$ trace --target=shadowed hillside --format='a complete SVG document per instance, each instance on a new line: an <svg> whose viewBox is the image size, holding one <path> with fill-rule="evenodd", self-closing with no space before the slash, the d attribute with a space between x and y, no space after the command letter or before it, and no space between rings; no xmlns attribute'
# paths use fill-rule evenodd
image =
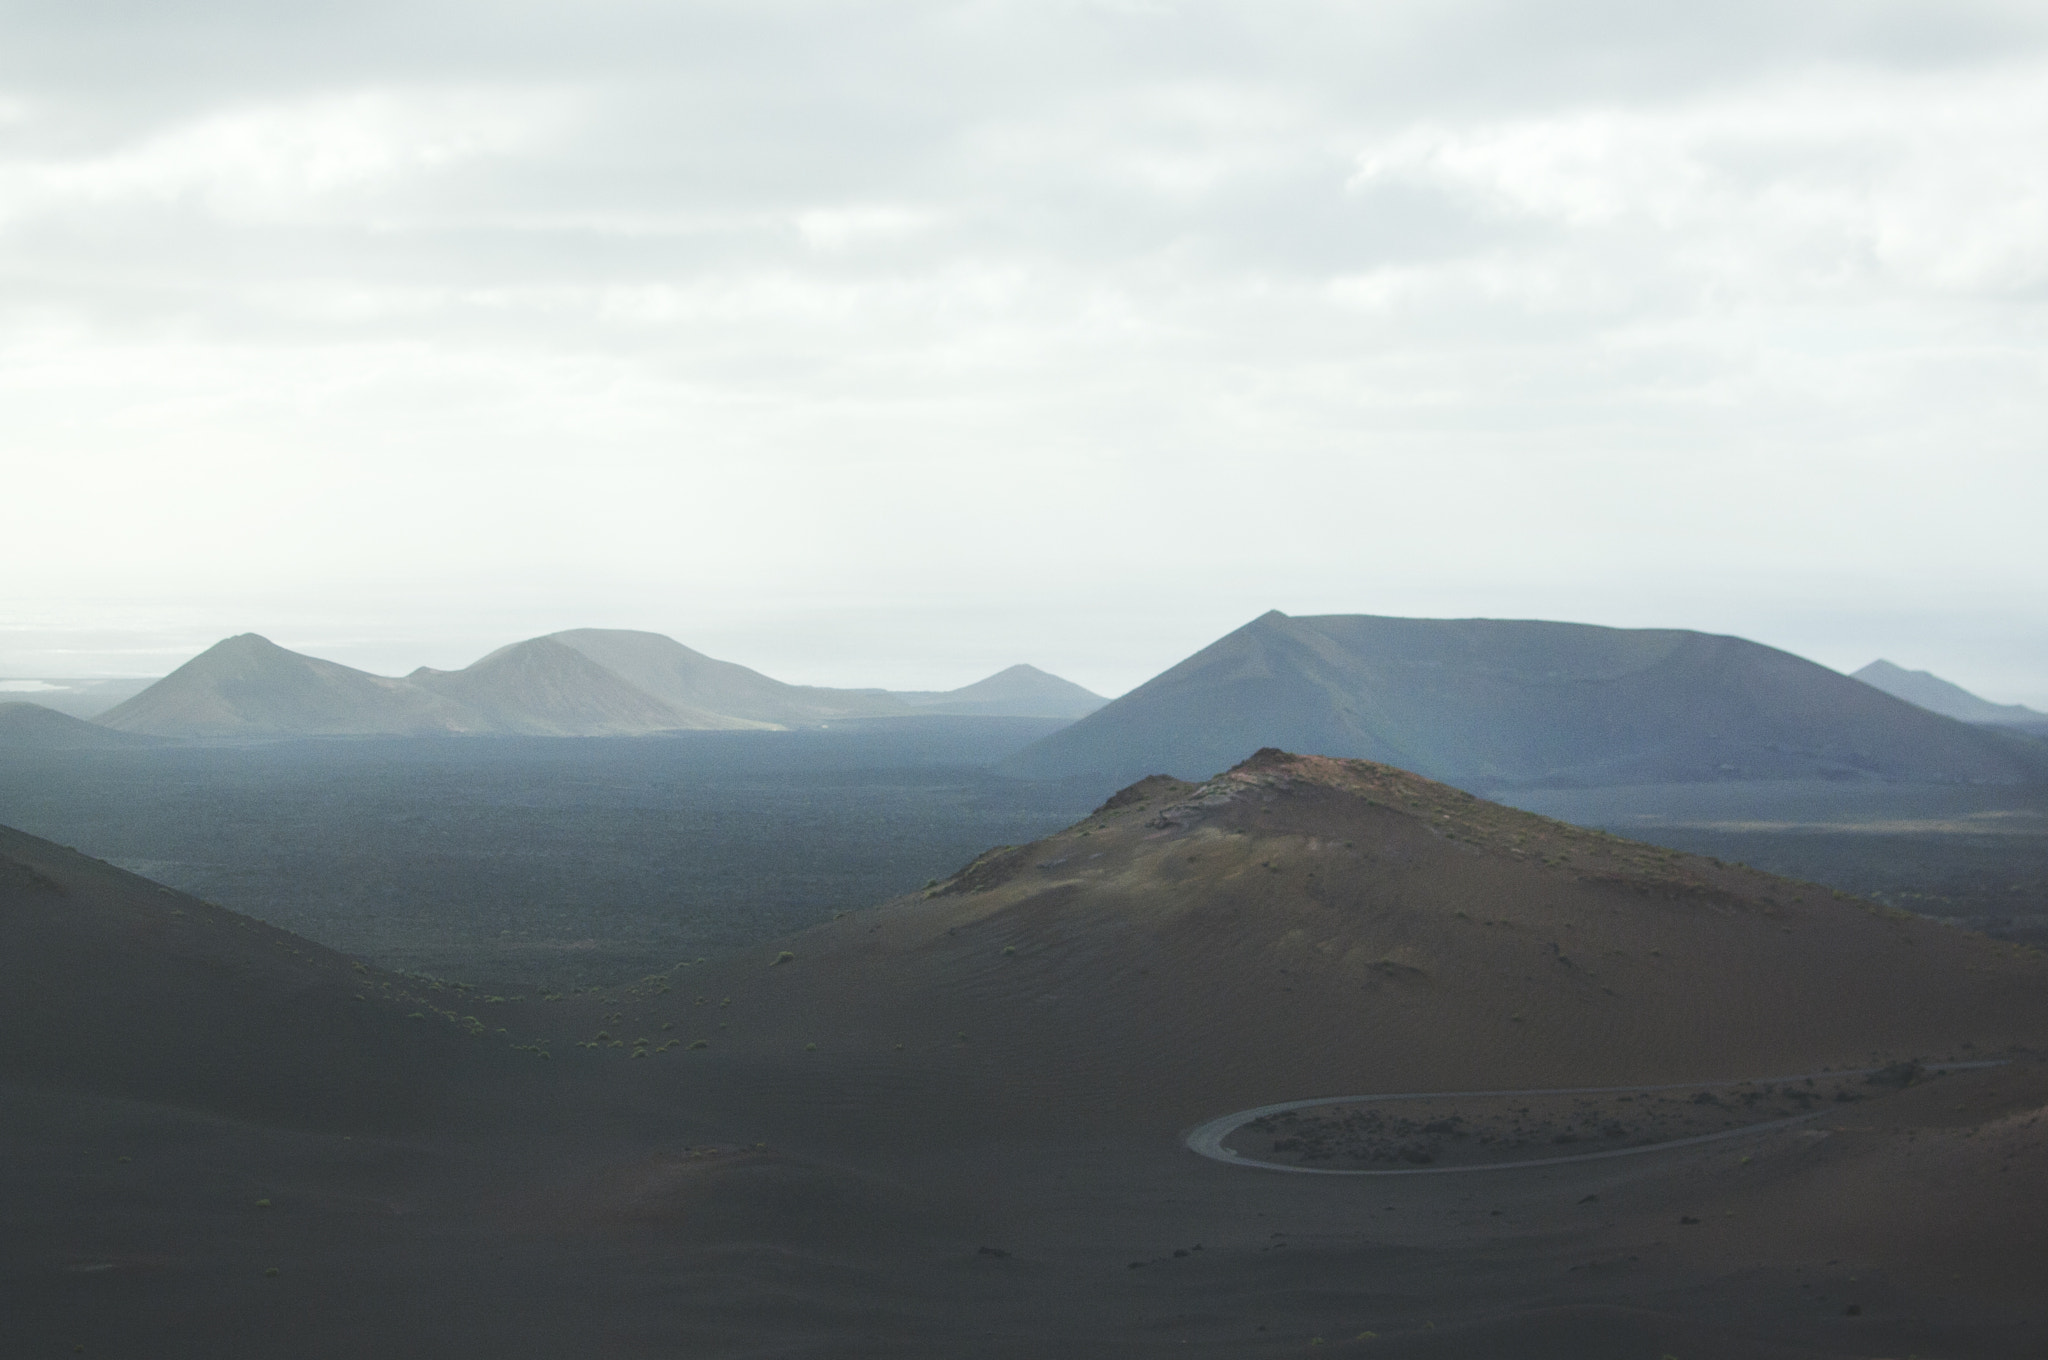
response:
<svg viewBox="0 0 2048 1360"><path fill-rule="evenodd" d="M1148 778L1057 835L984 854L944 883L766 947L579 994L489 998L387 976L20 835L0 835L0 1197L0 1306L25 1354L584 1356L1497 1356L1510 1360L2033 1355L2048 1343L2048 1068L2048 973L2037 955L1745 869L1547 821L1378 764L1266 752L1203 784ZM1432 1092L1427 1128L1345 1109L1252 1130L1271 1155L1311 1158L1394 1131L1409 1171L1416 1136L1484 1161L1486 1130L1538 1150L1732 1124L1735 1141L1645 1144L1619 1160L1375 1178L1285 1175L1196 1157L1182 1141L1197 1124L1272 1101ZM1687 1091L1606 1091L1592 1131L1581 1086L1683 1083Z"/></svg>
<svg viewBox="0 0 2048 1360"><path fill-rule="evenodd" d="M299 938L12 829L0 828L0 1033L0 1079L286 1122L373 1127L415 1121L444 1101L449 1079L473 1058L460 1032L409 1016L449 1010L414 993L424 985L380 972Z"/></svg>
<svg viewBox="0 0 2048 1360"><path fill-rule="evenodd" d="M1008 772L1031 777L1090 775L1112 787L1155 770L1195 778L1269 745L1384 761L1473 789L1804 778L1874 778L1942 783L2018 784L2048 779L2048 752L2028 740L1942 718L1788 653L1736 638L1672 630L1623 630L1562 623L1332 616L1291 618L1276 611L1263 616L1004 764Z"/></svg>

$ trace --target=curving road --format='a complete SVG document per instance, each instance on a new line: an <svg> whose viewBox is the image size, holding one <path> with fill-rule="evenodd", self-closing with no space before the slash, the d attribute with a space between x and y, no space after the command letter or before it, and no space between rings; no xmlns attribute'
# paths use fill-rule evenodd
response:
<svg viewBox="0 0 2048 1360"><path fill-rule="evenodd" d="M1388 1094L1315 1098L1259 1106L1218 1117L1194 1128L1183 1137L1184 1145L1197 1154L1233 1166L1300 1174L1380 1177L1455 1174L1535 1168L1647 1154L1756 1135L1804 1123L1828 1113L1825 1109L1714 1133L1592 1153L1487 1164L1379 1169L1322 1168L1279 1163L1243 1156L1225 1146L1225 1139L1245 1125L1262 1117L1305 1108L1409 1100L1637 1093L1800 1082L1810 1079L1866 1076L1885 1069L1879 1067L1819 1072L1752 1080L1670 1083L1655 1085ZM1946 1072L2003 1066L2008 1059L1922 1065L1923 1072Z"/></svg>

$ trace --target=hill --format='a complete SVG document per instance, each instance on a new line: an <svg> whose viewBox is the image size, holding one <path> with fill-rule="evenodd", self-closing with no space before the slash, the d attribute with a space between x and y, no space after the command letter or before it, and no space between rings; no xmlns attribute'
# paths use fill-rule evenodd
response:
<svg viewBox="0 0 2048 1360"><path fill-rule="evenodd" d="M702 716L690 726L789 728L854 717L901 716L905 707L880 692L790 685L740 665L707 657L661 634L628 630L578 629L548 635L681 713Z"/></svg>
<svg viewBox="0 0 2048 1360"><path fill-rule="evenodd" d="M53 678L0 680L0 702L25 701L77 718L94 719L117 704L149 687L157 678L97 678Z"/></svg>
<svg viewBox="0 0 2048 1360"><path fill-rule="evenodd" d="M2043 730L2048 730L2048 715L2019 704L1995 704L1925 670L1908 670L1880 658L1852 674L1854 678L1915 705L1964 722Z"/></svg>
<svg viewBox="0 0 2048 1360"><path fill-rule="evenodd" d="M472 709L402 680L381 677L283 648L252 632L223 640L148 688L99 716L96 722L118 731L177 737L251 738L316 735L416 734L489 730L491 721Z"/></svg>
<svg viewBox="0 0 2048 1360"><path fill-rule="evenodd" d="M618 630L573 630L508 645L458 671L420 668L404 678L382 677L282 648L254 633L227 639L96 719L115 730L164 736L210 738L487 733L559 736L618 736L682 730L790 729L860 718L916 716L921 713L1009 714L1024 700L1010 696L1048 692L1048 686L1012 681L968 700L965 708L916 708L885 692L789 685L735 664L704 656L662 635Z"/></svg>
<svg viewBox="0 0 2048 1360"><path fill-rule="evenodd" d="M0 1026L11 1037L0 1053L0 1080L273 1120L359 1127L408 1122L439 1103L441 1086L468 1054L459 1031L406 1019L421 1003L407 980L370 969L332 951L19 831L0 826Z"/></svg>
<svg viewBox="0 0 2048 1360"><path fill-rule="evenodd" d="M989 1209L1019 1292L1061 1297L1061 1322L1000 1313L1043 1351L1176 1354L1181 1340L1226 1355L1346 1339L1350 1353L1424 1356L1897 1355L1944 1331L1943 1354L2011 1354L2017 1334L1964 1336L1996 1306L2040 1335L2048 1177L2047 1107L2048 970L2040 956L1818 888L1532 816L1380 764L1265 752L1201 784L1154 776L1122 791L1082 822L1028 846L998 848L925 891L762 949L663 994L643 990L618 1004L610 1031L702 1041L749 1077L750 1108L772 1139L829 1121L836 1146ZM1469 1093L1407 1103L1360 1100L1247 1129L1254 1152L1311 1170L1393 1170L1395 1178L1344 1181L1147 1159L1222 1116L1280 1102L1420 1092ZM1466 1176L1401 1174L1620 1151L1716 1129L1741 1138L1643 1156ZM1943 1063L2007 1063L1945 1073Z"/></svg>
<svg viewBox="0 0 2048 1360"><path fill-rule="evenodd" d="M1266 752L1204 783L1149 777L1054 836L990 852L927 890L786 939L606 989L510 998L379 973L14 832L0 835L0 1094L5 1095L0 1301L27 1353L573 1355L1220 1355L1812 1357L2037 1354L2048 1341L2048 986L2039 956L1754 871L1547 821L1379 764ZM1394 1170L1392 1178L1280 1175L1192 1155L1188 1138L1217 1117L1311 1097L1364 1097L1244 1125L1257 1153L1307 1171ZM1514 1159L1620 1144L1624 1157L1510 1170ZM1737 1141L1642 1143L1697 1127L1733 1128Z"/></svg>
<svg viewBox="0 0 2048 1360"><path fill-rule="evenodd" d="M0 702L0 750L55 750L124 747L147 744L147 738L116 731L31 702Z"/></svg>
<svg viewBox="0 0 2048 1360"><path fill-rule="evenodd" d="M2048 778L2048 754L2026 741L1927 712L1799 657L1741 639L1676 630L1627 630L1541 621L1435 620L1350 616L1290 617L1275 611L1256 619L1120 698L1005 762L1004 771L1028 777L1087 777L1109 788L1155 770L1193 778L1268 745L1384 761L1472 789L1825 778L1876 778L1943 783L2027 783Z"/></svg>
<svg viewBox="0 0 2048 1360"><path fill-rule="evenodd" d="M995 850L926 892L821 928L790 946L797 962L752 989L779 1029L833 1035L835 1048L929 1042L962 1030L1004 1082L1006 1117L1137 1118L1171 1128L1237 1106L1329 1093L1641 1082L1857 1065L1875 1055L1930 1057L2048 1040L2048 972L2010 947L1806 885L1564 824L1483 800L1386 765L1266 751L1202 785L1154 776L1118 794L1085 821L1033 845Z"/></svg>
<svg viewBox="0 0 2048 1360"><path fill-rule="evenodd" d="M1080 686L1027 664L1017 664L977 682L951 691L894 691L891 696L922 712L974 715L1078 719L1102 707L1107 700Z"/></svg>
<svg viewBox="0 0 2048 1360"><path fill-rule="evenodd" d="M677 709L650 695L561 641L545 637L508 645L457 672L420 668L406 677L408 685L441 696L480 718L485 730L526 735L581 736L637 735L668 730L725 726L715 715Z"/></svg>

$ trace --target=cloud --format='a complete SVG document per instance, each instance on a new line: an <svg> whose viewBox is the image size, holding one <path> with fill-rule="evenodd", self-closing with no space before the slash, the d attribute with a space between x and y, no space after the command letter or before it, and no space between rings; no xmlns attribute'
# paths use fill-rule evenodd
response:
<svg viewBox="0 0 2048 1360"><path fill-rule="evenodd" d="M1866 3L1665 7L1600 3L715 3L115 4L81 0L0 14L0 436L14 493L47 508L0 545L17 610L100 609L141 578L222 618L253 579L336 618L389 608L393 632L432 633L452 604L515 588L686 632L711 620L894 608L879 636L986 608L1015 635L1047 638L1173 557L1172 584L1146 605L1173 639L1262 607L1529 613L1741 628L1793 643L1831 610L1909 585L1985 600L2032 574L2030 508L2044 497L2042 307L2048 288L2048 25L2035 5ZM1114 622L1088 622L1110 688L1173 658Z"/></svg>
<svg viewBox="0 0 2048 1360"><path fill-rule="evenodd" d="M1652 243L1704 285L1757 289L1880 286L1993 293L2038 289L2048 268L2048 94L2040 65L1955 79L1826 73L1671 108L1598 107L1476 125L1414 127L1360 152L1349 187L1359 193L1389 184L1422 184L1468 200L1477 211L1552 226L1582 248L1591 237L1619 235Z"/></svg>
<svg viewBox="0 0 2048 1360"><path fill-rule="evenodd" d="M533 144L536 130L531 104L451 93L413 96L376 92L315 99L294 104L219 111L148 133L135 141L94 155L9 159L0 188L0 204L14 218L81 209L146 209L187 200L224 226L294 218L321 211L336 198L361 195L400 179L433 177L472 157L509 154ZM32 130L38 116L31 104L13 121Z"/></svg>

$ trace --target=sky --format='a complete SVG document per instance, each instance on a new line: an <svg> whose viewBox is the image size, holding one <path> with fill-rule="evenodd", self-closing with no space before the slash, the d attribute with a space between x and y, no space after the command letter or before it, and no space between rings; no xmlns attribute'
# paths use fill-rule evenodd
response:
<svg viewBox="0 0 2048 1360"><path fill-rule="evenodd" d="M0 0L0 676L158 674L238 631L384 673L462 665L503 642L571 626L644 627L794 682L943 689L1026 660L1113 695L1262 612L1518 617L1734 632L1849 670L1881 655L2007 702L2048 702L2048 4L1991 3L1317 2L394 0Z"/></svg>

